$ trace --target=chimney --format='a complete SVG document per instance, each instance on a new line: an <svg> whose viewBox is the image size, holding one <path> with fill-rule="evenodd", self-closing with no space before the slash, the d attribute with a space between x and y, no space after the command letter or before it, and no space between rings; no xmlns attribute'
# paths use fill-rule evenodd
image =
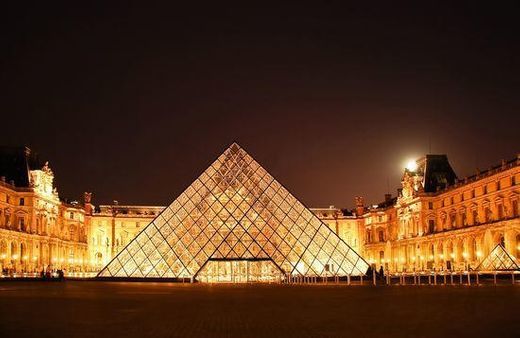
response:
<svg viewBox="0 0 520 338"><path fill-rule="evenodd" d="M84 192L84 203L85 213L88 215L92 215L93 210L93 206L91 203L92 193L86 192Z"/></svg>
<svg viewBox="0 0 520 338"><path fill-rule="evenodd" d="M364 211L364 198L359 196L357 196L355 197L356 209L356 215L359 216L363 215Z"/></svg>

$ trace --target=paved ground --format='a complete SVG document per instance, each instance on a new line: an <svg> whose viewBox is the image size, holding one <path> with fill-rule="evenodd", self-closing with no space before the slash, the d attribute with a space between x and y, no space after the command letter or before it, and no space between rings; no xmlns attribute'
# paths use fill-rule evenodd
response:
<svg viewBox="0 0 520 338"><path fill-rule="evenodd" d="M471 286L393 286L389 287L313 285L201 285L154 283L132 283L67 281L63 282L0 282L0 337L7 337L256 337L433 337L520 337L520 286Z"/></svg>

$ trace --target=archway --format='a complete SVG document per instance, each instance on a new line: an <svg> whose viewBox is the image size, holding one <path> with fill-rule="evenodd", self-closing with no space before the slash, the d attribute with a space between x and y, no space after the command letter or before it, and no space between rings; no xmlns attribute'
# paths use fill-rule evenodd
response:
<svg viewBox="0 0 520 338"><path fill-rule="evenodd" d="M23 241L20 245L20 261L22 264L23 271L27 269L27 259L28 261L27 247L25 243Z"/></svg>
<svg viewBox="0 0 520 338"><path fill-rule="evenodd" d="M0 243L0 265L2 269L4 269L6 265L7 259L7 243L5 240L1 240Z"/></svg>
<svg viewBox="0 0 520 338"><path fill-rule="evenodd" d="M517 259L520 259L520 233L516 235L516 244L515 248L516 254Z"/></svg>

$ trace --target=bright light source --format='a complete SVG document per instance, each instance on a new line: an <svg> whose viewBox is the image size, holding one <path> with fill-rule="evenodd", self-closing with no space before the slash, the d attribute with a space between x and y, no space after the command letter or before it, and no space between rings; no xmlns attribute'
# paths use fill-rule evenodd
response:
<svg viewBox="0 0 520 338"><path fill-rule="evenodd" d="M417 169L417 164L415 160L408 160L406 164L406 169L411 172L415 172Z"/></svg>

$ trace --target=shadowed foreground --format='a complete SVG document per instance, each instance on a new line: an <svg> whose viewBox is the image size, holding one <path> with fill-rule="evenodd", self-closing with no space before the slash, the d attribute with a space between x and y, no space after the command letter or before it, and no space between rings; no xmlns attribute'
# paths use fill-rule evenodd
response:
<svg viewBox="0 0 520 338"><path fill-rule="evenodd" d="M518 337L519 329L517 322L520 309L520 288L515 286L481 287L454 286L390 287L311 285L201 285L156 283L81 282L68 281L61 283L27 282L0 282L0 331L3 337L204 337L219 336L246 337L307 337L330 336L371 337Z"/></svg>

